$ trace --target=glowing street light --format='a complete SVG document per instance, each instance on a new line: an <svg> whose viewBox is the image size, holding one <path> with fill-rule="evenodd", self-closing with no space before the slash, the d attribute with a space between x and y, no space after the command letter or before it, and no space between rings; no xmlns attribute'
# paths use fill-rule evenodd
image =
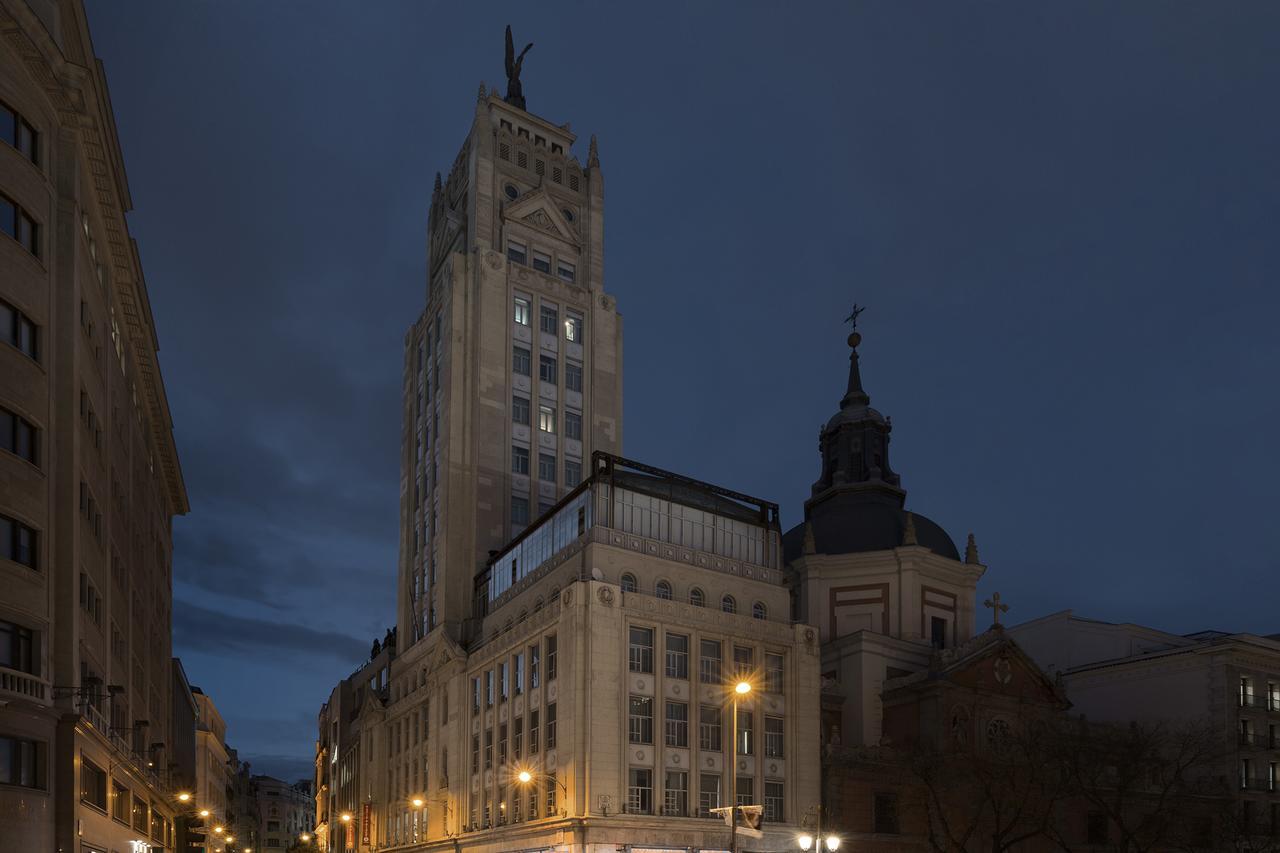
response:
<svg viewBox="0 0 1280 853"><path fill-rule="evenodd" d="M300 840L304 843L309 842L311 838L310 834L305 832L300 835Z"/></svg>
<svg viewBox="0 0 1280 853"><path fill-rule="evenodd" d="M208 809L201 809L198 813L201 818L208 818L211 813Z"/></svg>
<svg viewBox="0 0 1280 853"><path fill-rule="evenodd" d="M748 693L753 689L750 683L744 680L737 683L734 689L737 694L744 695Z"/></svg>
<svg viewBox="0 0 1280 853"><path fill-rule="evenodd" d="M517 779L522 784L527 784L531 782L533 778L532 774L527 770L521 770L518 774Z"/></svg>
<svg viewBox="0 0 1280 853"><path fill-rule="evenodd" d="M414 808L419 809L423 808L425 804L425 800L421 797L415 797L410 801Z"/></svg>
<svg viewBox="0 0 1280 853"><path fill-rule="evenodd" d="M176 798L179 802L186 803L192 799L192 795L188 792L183 791L183 792L178 793Z"/></svg>
<svg viewBox="0 0 1280 853"><path fill-rule="evenodd" d="M340 818L343 823L349 823L352 819L352 814L345 812L341 814Z"/></svg>
<svg viewBox="0 0 1280 853"><path fill-rule="evenodd" d="M220 834L224 832L224 827L217 825L213 830L215 834Z"/></svg>

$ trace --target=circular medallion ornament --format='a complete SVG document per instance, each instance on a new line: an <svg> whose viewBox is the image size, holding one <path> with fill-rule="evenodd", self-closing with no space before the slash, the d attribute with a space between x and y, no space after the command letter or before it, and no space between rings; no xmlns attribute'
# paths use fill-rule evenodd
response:
<svg viewBox="0 0 1280 853"><path fill-rule="evenodd" d="M644 760L644 752L641 750L637 750L634 757L638 760Z"/></svg>
<svg viewBox="0 0 1280 853"><path fill-rule="evenodd" d="M575 219L575 215L571 209L567 208L563 208L561 212L564 217L566 221L572 223Z"/></svg>
<svg viewBox="0 0 1280 853"><path fill-rule="evenodd" d="M571 605L572 600L572 590L565 590L562 597L562 601L565 606Z"/></svg>
<svg viewBox="0 0 1280 853"><path fill-rule="evenodd" d="M612 606L614 595L611 588L602 585L598 591L598 598L601 603L606 606Z"/></svg>
<svg viewBox="0 0 1280 853"><path fill-rule="evenodd" d="M515 200L519 195L519 189L512 184L507 184L504 189L504 191L508 199Z"/></svg>
<svg viewBox="0 0 1280 853"><path fill-rule="evenodd" d="M996 680L1000 683L1006 685L1010 683L1012 679L1011 662L1007 657L1002 656L996 660L993 667Z"/></svg>

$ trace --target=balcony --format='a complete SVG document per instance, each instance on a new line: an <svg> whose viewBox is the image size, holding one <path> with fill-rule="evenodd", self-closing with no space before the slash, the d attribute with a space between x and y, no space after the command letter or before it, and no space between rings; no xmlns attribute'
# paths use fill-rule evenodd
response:
<svg viewBox="0 0 1280 853"><path fill-rule="evenodd" d="M161 788L160 776L146 757L133 750L128 740L121 734L121 730L110 726L108 720L92 702L82 699L78 704L78 709L84 719L108 741L120 758L129 763L157 789Z"/></svg>
<svg viewBox="0 0 1280 853"><path fill-rule="evenodd" d="M1240 708L1272 712L1280 714L1280 695L1270 695L1238 694L1238 704Z"/></svg>
<svg viewBox="0 0 1280 853"><path fill-rule="evenodd" d="M1280 737L1273 737L1269 732L1239 732L1238 737L1238 743L1243 748L1269 750L1280 750Z"/></svg>
<svg viewBox="0 0 1280 853"><path fill-rule="evenodd" d="M35 675L6 667L0 667L0 700L22 700L33 703L46 706L50 705L50 686L49 682Z"/></svg>

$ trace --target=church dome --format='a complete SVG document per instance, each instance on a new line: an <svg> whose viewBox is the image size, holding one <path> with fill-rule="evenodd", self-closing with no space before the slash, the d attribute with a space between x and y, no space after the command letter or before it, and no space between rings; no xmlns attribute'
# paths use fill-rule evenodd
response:
<svg viewBox="0 0 1280 853"><path fill-rule="evenodd" d="M904 544L908 512L890 501L871 499L871 495L853 492L835 496L816 505L810 504L807 514L809 519L793 527L783 537L784 560L789 563L803 555L806 523L812 527L814 553L829 555L856 553L894 549ZM940 556L959 561L960 557L956 544L941 526L924 516L910 512L918 545L928 548Z"/></svg>
<svg viewBox="0 0 1280 853"><path fill-rule="evenodd" d="M959 552L953 540L942 527L924 516L904 510L906 492L890 464L891 419L870 406L870 397L863 388L857 348L863 339L855 330L847 339L851 349L848 385L837 412L825 424L818 435L823 467L805 506L805 521L790 530L783 538L784 557L788 562L801 556L808 546L817 554L844 554L893 549L912 542L948 559L959 560Z"/></svg>

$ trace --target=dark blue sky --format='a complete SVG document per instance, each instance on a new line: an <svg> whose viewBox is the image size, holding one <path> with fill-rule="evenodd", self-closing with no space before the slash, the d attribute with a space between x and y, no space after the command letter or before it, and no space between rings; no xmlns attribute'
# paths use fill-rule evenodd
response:
<svg viewBox="0 0 1280 853"><path fill-rule="evenodd" d="M175 524L175 651L228 718L228 739L261 770L292 776L308 773L317 707L394 618L401 337L423 304L426 217L433 173L448 169L471 121L478 82L503 83L502 26L535 43L522 75L530 109L581 134L598 134L607 187L607 284L625 316L626 455L780 502L788 526L796 521L817 471L816 429L836 409L847 371L844 318L853 300L865 304L862 371L875 406L894 417L894 458L914 509L942 523L960 543L971 529L990 568L979 594L1001 591L1016 622L1067 607L1099 619L1139 621L1177 632L1209 628L1275 633L1277 481L1280 241L1280 6L1270 3L984 3L636 4L629 12L595 3L90 2L95 47L105 62L136 208L130 219L145 265L192 512Z"/></svg>

